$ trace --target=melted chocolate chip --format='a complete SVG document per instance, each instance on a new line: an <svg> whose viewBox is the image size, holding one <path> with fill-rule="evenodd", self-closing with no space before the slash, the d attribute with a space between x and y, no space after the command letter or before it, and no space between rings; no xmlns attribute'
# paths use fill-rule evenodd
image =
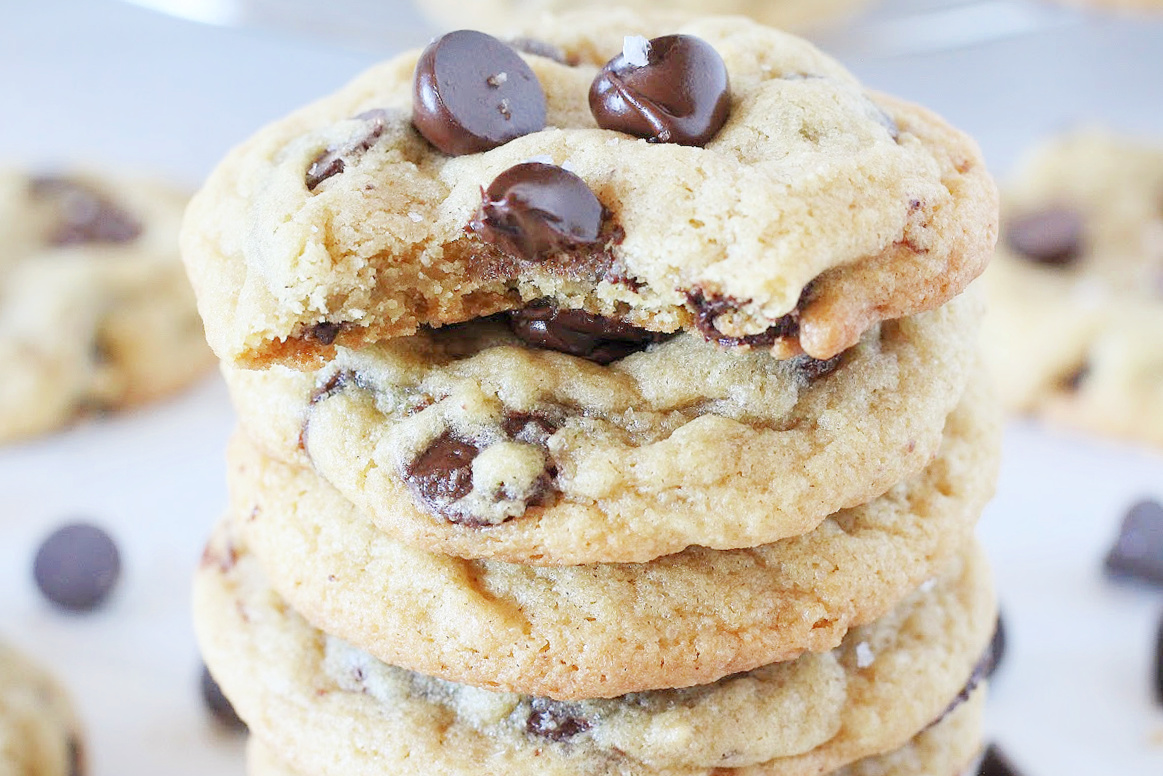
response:
<svg viewBox="0 0 1163 776"><path fill-rule="evenodd" d="M558 429L557 424L544 415L533 413L508 413L502 422L502 430L513 440L524 443L545 446L548 440Z"/></svg>
<svg viewBox="0 0 1163 776"><path fill-rule="evenodd" d="M1123 521L1115 544L1108 553L1105 560L1105 570L1109 575L1120 578L1129 578L1163 587L1163 505L1151 500L1145 500L1137 503L1129 510Z"/></svg>
<svg viewBox="0 0 1163 776"><path fill-rule="evenodd" d="M1011 763L996 744L990 743L986 749L977 772L977 776L1021 776L1021 772Z"/></svg>
<svg viewBox="0 0 1163 776"><path fill-rule="evenodd" d="M472 489L472 462L480 452L480 448L457 438L450 431L446 431L432 442L412 463L405 472L406 479L409 485L422 501L435 512L456 521L456 514L450 510L452 504L470 493Z"/></svg>
<svg viewBox="0 0 1163 776"><path fill-rule="evenodd" d="M531 702L531 711L526 723L527 733L558 742L575 737L592 727L590 722L571 713L569 707L563 703L543 698L534 698Z"/></svg>
<svg viewBox="0 0 1163 776"><path fill-rule="evenodd" d="M826 360L817 359L805 354L791 358L792 365L798 375L808 382L812 382L828 375L835 371L842 363L842 354L838 355Z"/></svg>
<svg viewBox="0 0 1163 776"><path fill-rule="evenodd" d="M139 221L119 206L85 184L62 177L43 177L32 180L29 192L34 198L53 201L57 211L57 222L47 237L49 243L56 246L63 246L93 243L108 243L115 244L131 242L142 233L143 227Z"/></svg>
<svg viewBox="0 0 1163 776"><path fill-rule="evenodd" d="M513 48L524 53L549 59L568 66L576 63L569 60L562 49L550 43L537 39L526 37L519 37L508 40L509 45Z"/></svg>
<svg viewBox="0 0 1163 776"><path fill-rule="evenodd" d="M232 731L243 732L247 731L247 726L241 719L205 665L203 664L200 679L200 693L206 707L211 713L215 720L224 728Z"/></svg>
<svg viewBox="0 0 1163 776"><path fill-rule="evenodd" d="M529 161L503 171L482 193L482 204L467 228L483 240L518 258L530 261L542 260L553 254L581 245L593 245L600 242L604 208L585 182L578 176L560 167Z"/></svg>
<svg viewBox="0 0 1163 776"><path fill-rule="evenodd" d="M323 345L332 345L342 328L342 324L327 322L322 322L309 327L304 334L305 338L319 343Z"/></svg>
<svg viewBox="0 0 1163 776"><path fill-rule="evenodd" d="M1006 228L1005 239L1010 248L1027 260L1050 267L1064 267L1074 262L1081 254L1084 243L1084 222L1080 213L1070 208L1057 207L1021 216L1012 220Z"/></svg>
<svg viewBox="0 0 1163 776"><path fill-rule="evenodd" d="M342 146L330 147L319 154L308 168L305 178L305 185L309 191L313 191L325 180L344 172L347 165L369 150L384 133L387 127L388 113L383 110L373 110L358 115L354 119L363 121L364 125L359 133Z"/></svg>
<svg viewBox="0 0 1163 776"><path fill-rule="evenodd" d="M619 321L590 314L580 310L559 310L551 305L535 305L509 313L510 327L514 334L524 342L534 347L552 350L583 358L604 365L646 348L650 344L661 341L665 336Z"/></svg>
<svg viewBox="0 0 1163 776"><path fill-rule="evenodd" d="M430 143L443 152L454 156L485 151L544 128L546 120L546 102L544 92L534 73L514 49L493 37L477 31L461 30L442 35L427 46L417 64L414 78L413 125Z"/></svg>
<svg viewBox="0 0 1163 776"><path fill-rule="evenodd" d="M645 64L636 64L627 59L626 52L609 61L593 81L589 95L590 108L599 126L645 138L651 142L704 146L726 122L730 109L729 79L725 64L714 48L701 39L686 35L670 35L650 40L646 45Z"/></svg>
<svg viewBox="0 0 1163 776"><path fill-rule="evenodd" d="M105 601L115 586L121 571L120 552L112 539L102 528L86 523L76 523L64 526L50 534L42 543L35 557L33 572L37 586L49 601L67 610L78 612L91 611Z"/></svg>
<svg viewBox="0 0 1163 776"><path fill-rule="evenodd" d="M798 335L800 310L806 302L811 287L810 283L803 291L795 309L780 318L771 326L763 332L742 337L729 337L720 332L715 323L719 316L736 311L740 305L735 301L718 295L707 296L702 289L695 289L687 292L688 301L694 309L696 328L707 340L726 347L746 346L755 347L770 347L781 339Z"/></svg>

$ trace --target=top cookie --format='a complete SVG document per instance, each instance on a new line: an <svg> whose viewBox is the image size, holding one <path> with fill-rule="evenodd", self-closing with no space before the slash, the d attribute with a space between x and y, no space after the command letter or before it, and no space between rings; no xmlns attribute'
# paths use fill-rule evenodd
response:
<svg viewBox="0 0 1163 776"><path fill-rule="evenodd" d="M541 299L661 333L693 328L721 343L770 346L781 358L801 351L825 360L851 345L875 322L935 307L961 290L987 262L996 234L996 192L973 142L921 108L865 91L843 68L802 40L739 18L696 20L676 27L624 13L568 15L539 26L529 55L472 32L437 40L422 62L416 131L413 94L419 51L377 66L338 93L265 129L227 157L192 203L183 229L183 247L211 344L220 357L241 366L316 365L339 345L350 347L516 308ZM676 32L691 36L674 45L637 38ZM439 151L426 137L459 155Z"/></svg>

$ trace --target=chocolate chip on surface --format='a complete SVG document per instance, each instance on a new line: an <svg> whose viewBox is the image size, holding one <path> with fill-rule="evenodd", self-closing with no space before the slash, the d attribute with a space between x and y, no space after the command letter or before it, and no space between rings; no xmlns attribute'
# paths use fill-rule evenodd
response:
<svg viewBox="0 0 1163 776"><path fill-rule="evenodd" d="M545 446L548 440L558 429L558 425L549 418L541 414L520 412L521 413L507 413L502 422L502 429L510 439L524 443Z"/></svg>
<svg viewBox="0 0 1163 776"><path fill-rule="evenodd" d="M622 54L609 61L592 82L589 97L590 109L600 127L645 138L651 142L703 146L722 128L730 113L730 95L728 74L723 60L711 45L699 38L687 35L669 35L646 41L642 38L628 37Z"/></svg>
<svg viewBox="0 0 1163 776"><path fill-rule="evenodd" d="M1081 214L1073 209L1062 206L1024 215L1011 220L1005 230L1005 239L1010 248L1024 258L1036 263L1053 267L1064 267L1074 262L1081 254L1084 244L1084 222Z"/></svg>
<svg viewBox="0 0 1163 776"><path fill-rule="evenodd" d="M388 113L383 110L372 110L360 114L354 118L365 123L359 133L341 146L326 149L317 156L306 172L305 185L309 191L313 191L325 180L344 172L348 164L370 149L384 133L387 127Z"/></svg>
<svg viewBox="0 0 1163 776"><path fill-rule="evenodd" d="M977 772L977 776L1021 776L1021 774L1002 752L997 744L991 743L986 749Z"/></svg>
<svg viewBox="0 0 1163 776"><path fill-rule="evenodd" d="M510 327L514 334L524 342L534 347L552 350L583 358L604 365L646 348L650 344L661 341L665 336L636 327L624 322L598 316L579 310L562 310L544 303L509 312Z"/></svg>
<svg viewBox="0 0 1163 776"><path fill-rule="evenodd" d="M591 723L583 718L573 715L566 704L543 698L534 698L531 702L531 711L526 723L527 733L558 742L572 738L591 728Z"/></svg>
<svg viewBox="0 0 1163 776"><path fill-rule="evenodd" d="M1104 567L1108 574L1116 577L1133 579L1157 585L1163 585L1163 505L1151 500L1144 500L1134 505L1125 516L1115 543L1106 556Z"/></svg>
<svg viewBox="0 0 1163 776"><path fill-rule="evenodd" d="M430 143L443 152L454 156L485 151L544 128L546 120L546 99L540 83L534 73L514 49L494 37L473 30L461 30L448 33L434 40L423 52L416 66L413 89L413 125Z"/></svg>
<svg viewBox="0 0 1163 776"><path fill-rule="evenodd" d="M86 523L74 523L59 528L44 540L35 557L33 570L35 582L45 597L62 608L75 612L91 611L105 601L117 583L121 568L120 554L112 538L102 528Z"/></svg>
<svg viewBox="0 0 1163 776"><path fill-rule="evenodd" d="M51 200L57 208L57 222L46 238L51 245L64 246L94 243L117 244L131 242L143 232L142 224L125 210L85 184L65 177L46 176L34 179L30 186L30 195L36 199Z"/></svg>
<svg viewBox="0 0 1163 776"><path fill-rule="evenodd" d="M412 463L405 472L407 482L417 496L430 508L437 513L454 520L456 516L450 509L452 504L470 493L472 489L472 462L481 451L477 446L459 439L451 431L446 431L432 442Z"/></svg>
<svg viewBox="0 0 1163 776"><path fill-rule="evenodd" d="M200 680L200 690L203 701L206 707L221 726L232 731L245 732L248 726L241 719L205 665L203 665Z"/></svg>
<svg viewBox="0 0 1163 776"><path fill-rule="evenodd" d="M526 162L510 168L500 174L482 193L482 204L467 227L483 240L518 258L530 261L543 260L554 253L583 245L593 245L600 242L604 208L585 182L576 175L558 166L536 162Z"/></svg>

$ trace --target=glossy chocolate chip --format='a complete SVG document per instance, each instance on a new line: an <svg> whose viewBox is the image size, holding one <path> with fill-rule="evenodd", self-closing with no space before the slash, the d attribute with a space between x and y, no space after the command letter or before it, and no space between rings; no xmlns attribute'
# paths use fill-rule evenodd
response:
<svg viewBox="0 0 1163 776"><path fill-rule="evenodd" d="M362 123L360 131L352 138L342 145L327 148L316 157L306 172L305 185L309 191L313 191L325 180L344 172L348 164L352 163L360 156L370 150L386 130L388 122L388 113L382 109L369 111L358 115L354 118Z"/></svg>
<svg viewBox="0 0 1163 776"><path fill-rule="evenodd" d="M57 219L46 239L51 245L62 246L96 243L118 244L134 241L141 233L143 228L141 223L121 207L87 185L67 178L46 176L34 179L31 183L30 193L34 198L53 201L57 211Z"/></svg>
<svg viewBox="0 0 1163 776"><path fill-rule="evenodd" d="M449 508L454 502L469 494L472 489L472 462L481 450L472 444L459 439L447 430L432 442L412 463L405 472L406 481L421 500L434 511L447 517L452 517Z"/></svg>
<svg viewBox="0 0 1163 776"><path fill-rule="evenodd" d="M703 146L715 135L727 120L730 110L729 78L725 64L713 47L701 39L686 35L669 35L645 42L639 38L628 38L623 53L608 62L593 81L589 94L590 109L600 127L645 138L651 142Z"/></svg>
<svg viewBox="0 0 1163 776"><path fill-rule="evenodd" d="M36 554L33 571L36 584L46 598L64 609L80 612L93 610L106 600L118 581L121 569L120 554L112 538L102 528L86 523L75 523L58 528L44 540Z"/></svg>
<svg viewBox="0 0 1163 776"><path fill-rule="evenodd" d="M977 776L1021 776L1021 774L1002 752L998 745L991 743L986 749L977 772Z"/></svg>
<svg viewBox="0 0 1163 776"><path fill-rule="evenodd" d="M564 741L583 733L591 727L591 723L583 718L574 715L566 704L542 698L534 698L531 702L531 711L526 723L526 729L528 733L556 742Z"/></svg>
<svg viewBox="0 0 1163 776"><path fill-rule="evenodd" d="M555 253L584 245L594 245L600 241L604 208L586 183L578 176L560 167L536 162L525 162L502 172L482 193L482 204L467 228L486 242L496 246L509 255L529 261L544 260Z"/></svg>
<svg viewBox="0 0 1163 776"><path fill-rule="evenodd" d="M1163 587L1163 505L1151 500L1144 500L1135 504L1124 517L1117 540L1106 556L1104 570L1113 577L1133 579Z"/></svg>
<svg viewBox="0 0 1163 776"><path fill-rule="evenodd" d="M1080 213L1070 208L1058 207L1019 216L1009 222L1005 234L1005 239L1010 248L1023 258L1039 264L1055 267L1064 267L1075 261L1081 254L1084 243L1084 222Z"/></svg>
<svg viewBox="0 0 1163 776"><path fill-rule="evenodd" d="M544 128L546 120L546 102L544 92L534 73L514 49L493 37L473 30L460 30L438 37L424 50L416 66L413 91L413 125L437 149L454 156L485 151Z"/></svg>
<svg viewBox="0 0 1163 776"><path fill-rule="evenodd" d="M536 305L509 313L510 326L514 334L524 342L534 347L552 350L583 358L604 365L646 348L650 344L663 340L664 336L623 322L593 315L581 310L561 310L549 305Z"/></svg>
<svg viewBox="0 0 1163 776"><path fill-rule="evenodd" d="M200 681L200 692L204 704L218 724L229 730L243 732L247 730L247 726L241 719L205 665L202 666Z"/></svg>

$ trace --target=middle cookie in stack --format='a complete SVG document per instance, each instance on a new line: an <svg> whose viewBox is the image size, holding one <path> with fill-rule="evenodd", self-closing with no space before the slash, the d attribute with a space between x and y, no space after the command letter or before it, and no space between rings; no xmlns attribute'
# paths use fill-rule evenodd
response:
<svg viewBox="0 0 1163 776"><path fill-rule="evenodd" d="M976 374L977 299L959 293L988 257L996 225L995 193L972 143L924 111L869 93L806 43L740 19L691 21L676 38L630 15L584 15L547 25L526 55L480 33L453 33L362 78L342 93L267 130L231 156L192 205L183 243L212 342L222 359L243 427L230 449L232 505L199 570L195 613L207 662L254 735L253 771L355 776L391 773L815 774L837 772L955 776L978 747L982 672L996 614L991 586L971 534L997 473L998 420ZM496 97L500 114L522 133L477 148L473 111ZM634 139L609 88L646 117L652 143ZM530 118L529 84L544 85L549 127ZM690 97L695 118L671 115L657 89Z"/></svg>

